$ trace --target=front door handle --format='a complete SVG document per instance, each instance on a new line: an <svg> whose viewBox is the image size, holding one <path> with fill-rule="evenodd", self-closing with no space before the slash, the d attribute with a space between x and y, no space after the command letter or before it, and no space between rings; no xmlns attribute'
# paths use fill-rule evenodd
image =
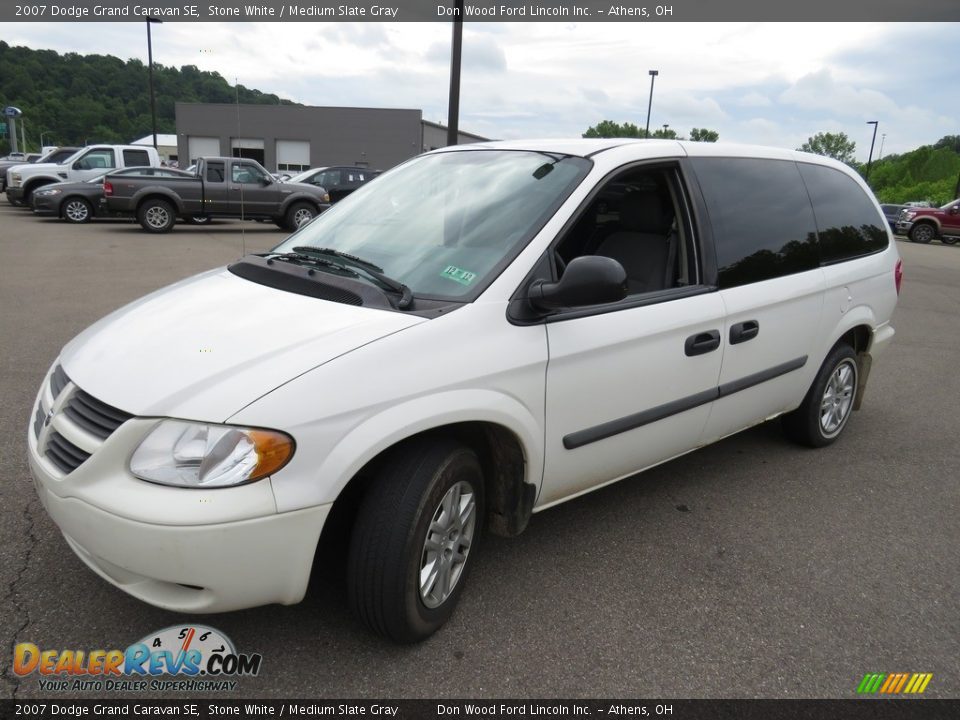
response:
<svg viewBox="0 0 960 720"><path fill-rule="evenodd" d="M759 323L754 319L731 325L729 341L731 345L745 342L754 338L759 334Z"/></svg>
<svg viewBox="0 0 960 720"><path fill-rule="evenodd" d="M720 333L717 329L694 334L685 340L685 353L688 357L707 353L717 349L720 345Z"/></svg>

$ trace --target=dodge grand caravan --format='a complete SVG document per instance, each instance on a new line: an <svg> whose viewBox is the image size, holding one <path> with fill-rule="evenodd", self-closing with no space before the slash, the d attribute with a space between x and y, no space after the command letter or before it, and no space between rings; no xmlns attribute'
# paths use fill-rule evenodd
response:
<svg viewBox="0 0 960 720"><path fill-rule="evenodd" d="M882 212L862 180L841 163L798 152L731 145L666 141L577 140L494 143L446 148L413 159L349 196L269 252L252 255L153 293L97 322L65 346L40 387L28 433L30 465L41 500L73 551L100 577L150 604L184 612L214 612L303 599L322 530L345 528L349 603L369 628L402 643L422 639L442 626L459 599L483 531L516 536L534 513L780 415L787 436L812 447L834 443L860 405L874 357L890 343L902 268Z"/></svg>

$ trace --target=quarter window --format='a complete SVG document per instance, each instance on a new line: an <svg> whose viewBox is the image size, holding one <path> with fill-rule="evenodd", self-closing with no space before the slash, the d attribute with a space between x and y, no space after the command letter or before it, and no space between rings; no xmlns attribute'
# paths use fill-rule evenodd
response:
<svg viewBox="0 0 960 720"><path fill-rule="evenodd" d="M122 150L125 167L150 166L150 159L147 151L141 150Z"/></svg>
<svg viewBox="0 0 960 720"><path fill-rule="evenodd" d="M797 165L793 161L722 158L694 158L692 162L700 184L714 231L720 287L727 288L809 270L819 267L814 216Z"/></svg>
<svg viewBox="0 0 960 720"><path fill-rule="evenodd" d="M873 253L886 248L889 242L884 219L878 214L874 204L855 181L838 170L823 166L801 163L799 168L813 204L819 236L820 255L822 263L828 264Z"/></svg>

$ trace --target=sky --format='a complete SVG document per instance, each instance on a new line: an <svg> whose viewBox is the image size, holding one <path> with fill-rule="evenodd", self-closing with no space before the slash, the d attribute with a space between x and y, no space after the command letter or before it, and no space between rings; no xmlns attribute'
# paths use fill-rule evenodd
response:
<svg viewBox="0 0 960 720"><path fill-rule="evenodd" d="M844 132L856 143L858 160L866 161L873 129L866 121L879 121L874 157L903 152L960 132L960 94L954 88L957 24L945 23L523 23L467 23L464 28L460 129L491 138L576 137L603 119L646 125L651 69L657 69L650 120L651 130L667 125L685 137L694 126L719 131L720 140L796 148L817 132ZM309 105L419 108L426 120L446 123L452 27L447 23L201 23L169 22L153 27L154 62L170 66L195 65L243 85ZM147 60L144 23L0 23L0 37L10 44L68 52L108 54Z"/></svg>

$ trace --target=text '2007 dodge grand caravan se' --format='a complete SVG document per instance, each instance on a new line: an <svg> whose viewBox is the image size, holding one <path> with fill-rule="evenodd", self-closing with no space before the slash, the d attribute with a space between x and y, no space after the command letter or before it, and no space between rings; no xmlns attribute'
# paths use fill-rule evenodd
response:
<svg viewBox="0 0 960 720"><path fill-rule="evenodd" d="M367 626L400 642L424 638L445 623L462 591L482 530L514 536L541 510L779 415L789 437L816 447L836 440L860 402L873 357L890 342L902 269L883 214L861 178L837 162L804 153L729 145L666 141L578 140L494 143L446 148L412 159L349 196L275 248L155 292L94 324L65 347L40 388L28 434L30 464L44 505L77 555L99 576L148 603L185 612L211 612L302 600L324 525L349 528L347 596Z"/></svg>

